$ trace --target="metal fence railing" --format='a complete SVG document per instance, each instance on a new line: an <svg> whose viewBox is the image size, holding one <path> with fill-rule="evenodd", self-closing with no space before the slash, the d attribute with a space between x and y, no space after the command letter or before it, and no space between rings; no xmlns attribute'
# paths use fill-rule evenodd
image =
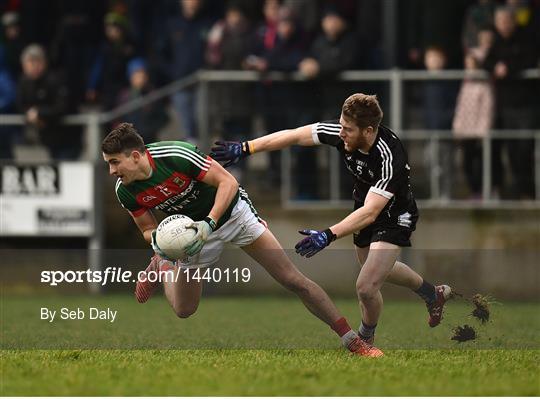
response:
<svg viewBox="0 0 540 399"><path fill-rule="evenodd" d="M195 87L197 91L197 116L200 147L206 148L210 147L212 94L210 85L226 82L251 82L256 83L262 80L291 83L307 81L298 73L289 73L273 72L262 75L251 71L219 71L201 70L192 75L159 88L145 96L122 105L108 112L72 115L65 118L65 123L84 126L86 133L86 158L97 164L102 162L99 150L102 126L140 108L169 96L183 89ZM474 75L460 70L439 71L435 73L426 71L408 71L395 69L378 71L345 71L336 76L336 82L354 82L358 83L379 82L388 86L388 125L405 141L411 142L426 141L436 148L442 140L452 139L452 132L442 131L404 129L404 115L405 111L404 96L405 92L404 83L414 81L445 80L460 80L466 77L488 78L487 72L479 71ZM520 201L520 206L540 207L540 129L530 130L492 131L490 135L482 139L483 157L482 201L469 202L452 200L449 204L445 202L445 206L487 207L500 206L513 206L514 201L505 201L493 199L490 195L491 179L491 150L492 140L496 138L517 139L535 139L535 161L534 166L536 197L534 201ZM330 198L306 202L296 201L291 197L293 181L291 151L282 151L282 175L281 196L283 205L287 207L341 207L343 202L336 196L337 190L331 190ZM434 155L430 172L430 196L423 202L423 206L437 206L441 203L436 171L437 155L439 151L433 151ZM329 167L329 181L334 188L339 187L341 177L339 171L338 157L330 154ZM0 115L0 125L21 125L25 122L21 115ZM540 80L540 70L527 70L522 75L522 79ZM230 101L234 101L233 93Z"/></svg>
<svg viewBox="0 0 540 399"><path fill-rule="evenodd" d="M430 171L430 196L419 202L425 207L514 207L540 207L540 128L529 130L492 130L490 135L482 139L482 199L478 201L459 200L441 201L438 175L438 151L434 150ZM435 150L442 140L453 140L452 131L442 131L411 129L404 129L404 109L405 82L423 82L436 80L457 81L467 78L490 79L486 71L477 71L473 74L460 70L452 70L432 72L424 71L407 71L394 69L385 71L344 71L336 77L336 82L378 82L388 85L389 126L406 142L426 141ZM491 173L492 169L491 156L492 143L494 139L506 139L511 140L534 139L535 151L534 173L536 198L531 201L502 200L491 196ZM329 154L328 180L331 187L329 198L304 201L294 199L293 191L294 180L292 150L282 150L281 189L281 202L285 208L323 208L350 207L350 200L343 201L338 197L341 177L338 157L333 152ZM259 73L240 71L200 71L198 75L199 79L199 113L198 117L202 143L208 143L209 125L211 118L209 104L211 100L210 84L222 82L260 82L262 77ZM270 73L263 76L266 81L287 82L306 82L299 73ZM540 70L528 70L522 73L521 79L540 80Z"/></svg>
<svg viewBox="0 0 540 399"><path fill-rule="evenodd" d="M493 131L490 136L480 139L482 143L482 160L483 170L481 199L468 200L468 199L445 198L441 197L441 190L439 160L440 155L439 146L441 141L445 140L449 141L453 139L453 135L451 131L402 130L400 140L406 144L425 142L426 146L430 147L430 158L427 166L429 187L429 193L427 197L416 198L421 208L483 208L488 209L497 208L536 209L540 208L540 201L538 195L540 188L540 130L507 130ZM535 170L530 172L535 174L535 186L536 198L531 200L513 200L496 198L492 198L492 178L491 174L492 162L492 141L501 139L513 140L534 139ZM347 209L351 208L351 201L349 197L343 199L340 188L344 179L350 179L349 175L344 175L340 169L341 161L336 151L331 151L328 155L328 162L329 166L326 171L328 175L325 179L330 185L329 196L321 200L301 200L295 199L295 179L292 172L294 160L293 150L289 148L282 151L282 171L281 202L284 207L290 209L330 209L334 208ZM416 168L412 166L414 176Z"/></svg>

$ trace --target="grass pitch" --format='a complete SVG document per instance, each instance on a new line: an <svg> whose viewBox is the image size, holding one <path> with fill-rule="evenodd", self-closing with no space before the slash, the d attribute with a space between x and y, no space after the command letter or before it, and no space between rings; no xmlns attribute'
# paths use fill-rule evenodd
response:
<svg viewBox="0 0 540 399"><path fill-rule="evenodd" d="M351 356L339 347L339 341L328 328L307 312L299 301L292 297L244 298L204 297L198 312L188 320L177 319L162 298L156 298L144 305L137 305L133 298L125 296L99 297L3 297L1 304L1 395L119 396L262 395L308 396L347 395L361 396L370 395L540 395L540 316L538 304L501 304L492 308L492 321L482 326L469 316L473 308L464 302L450 303L443 324L432 330L426 324L427 313L421 302L387 302L377 333L377 344L387 355L380 359L368 359ZM63 307L86 309L91 306L116 309L119 315L113 324L105 320L57 320L52 323L40 319L40 307L59 310ZM467 323L474 326L478 333L478 340L460 343L450 340L454 326ZM340 300L336 303L356 328L359 319L356 301Z"/></svg>

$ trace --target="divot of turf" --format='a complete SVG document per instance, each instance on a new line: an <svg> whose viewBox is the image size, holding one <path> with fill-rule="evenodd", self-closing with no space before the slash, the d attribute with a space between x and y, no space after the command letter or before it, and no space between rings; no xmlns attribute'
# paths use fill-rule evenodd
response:
<svg viewBox="0 0 540 399"><path fill-rule="evenodd" d="M475 332L474 328L466 324L463 326L459 326L453 329L454 334L450 340L454 340L458 342L465 342L471 340L475 340L477 337L476 330Z"/></svg>
<svg viewBox="0 0 540 399"><path fill-rule="evenodd" d="M475 294L471 299L472 303L475 307L471 314L474 317L478 320L484 325L490 318L490 311L489 306L492 301L490 297L479 294Z"/></svg>

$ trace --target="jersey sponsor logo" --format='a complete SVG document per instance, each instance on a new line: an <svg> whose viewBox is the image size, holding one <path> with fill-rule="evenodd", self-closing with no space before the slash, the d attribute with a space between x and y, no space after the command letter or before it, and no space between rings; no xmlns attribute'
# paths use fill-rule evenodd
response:
<svg viewBox="0 0 540 399"><path fill-rule="evenodd" d="M404 227L410 227L412 223L411 216L412 215L408 212L406 212L398 216L398 220L397 224Z"/></svg>
<svg viewBox="0 0 540 399"><path fill-rule="evenodd" d="M194 201L198 198L200 194L200 190L196 190L186 196L186 192L182 193L170 198L164 202L157 205L155 209L163 211L167 213L177 212L183 210L185 206Z"/></svg>
<svg viewBox="0 0 540 399"><path fill-rule="evenodd" d="M146 203L155 199L156 199L158 198L152 195L146 195L148 196L144 196L142 200Z"/></svg>
<svg viewBox="0 0 540 399"><path fill-rule="evenodd" d="M174 184L178 185L179 188L181 188L185 186L187 182L186 180L180 179L182 178L175 176L173 179Z"/></svg>
<svg viewBox="0 0 540 399"><path fill-rule="evenodd" d="M368 164L368 163L360 159L355 159L352 155L348 154L346 154L345 157L349 162L354 162L358 165L363 166L367 166Z"/></svg>
<svg viewBox="0 0 540 399"><path fill-rule="evenodd" d="M169 190L169 189L166 184L162 184L155 186L155 188L154 189L159 191L163 196L168 197L172 195L173 195L173 191Z"/></svg>
<svg viewBox="0 0 540 399"><path fill-rule="evenodd" d="M154 208L168 200L168 199L181 198L187 194L188 189L191 191L195 182L189 177L178 172L174 172L170 177L158 184L136 195L136 200L138 204L148 208Z"/></svg>

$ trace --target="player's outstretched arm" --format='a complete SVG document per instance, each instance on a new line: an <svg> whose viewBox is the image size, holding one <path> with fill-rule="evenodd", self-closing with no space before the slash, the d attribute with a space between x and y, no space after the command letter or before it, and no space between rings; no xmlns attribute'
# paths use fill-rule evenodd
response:
<svg viewBox="0 0 540 399"><path fill-rule="evenodd" d="M369 191L365 199L364 205L350 214L338 223L330 227L330 230L335 234L337 238L341 238L363 229L373 223L389 201L389 199L379 194Z"/></svg>
<svg viewBox="0 0 540 399"><path fill-rule="evenodd" d="M313 256L320 251L327 247L332 242L338 238L340 238L362 229L373 223L386 205L389 199L373 192L369 192L363 206L350 214L338 223L324 230L313 230L307 229L299 231L299 233L306 236L296 244L295 248L297 253L308 258Z"/></svg>
<svg viewBox="0 0 540 399"><path fill-rule="evenodd" d="M312 124L292 129L288 129L269 134L254 140L241 142L229 141L217 141L212 149L211 155L216 161L225 162L223 166L227 167L237 163L242 159L257 152L270 151L279 150L293 145L310 146L315 145L312 135Z"/></svg>

